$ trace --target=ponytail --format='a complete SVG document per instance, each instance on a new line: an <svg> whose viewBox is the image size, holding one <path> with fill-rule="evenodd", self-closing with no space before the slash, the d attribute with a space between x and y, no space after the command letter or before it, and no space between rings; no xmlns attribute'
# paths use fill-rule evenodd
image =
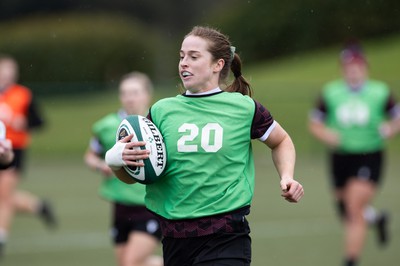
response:
<svg viewBox="0 0 400 266"><path fill-rule="evenodd" d="M242 75L241 71L242 65L241 60L238 54L234 53L230 68L233 73L234 77L233 83L226 88L225 90L229 92L238 92L244 95L252 96L252 90L250 84Z"/></svg>

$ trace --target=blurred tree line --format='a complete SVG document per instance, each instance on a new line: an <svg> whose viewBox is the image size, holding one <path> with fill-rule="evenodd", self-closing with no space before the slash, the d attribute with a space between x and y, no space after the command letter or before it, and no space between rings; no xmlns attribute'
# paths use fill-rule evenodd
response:
<svg viewBox="0 0 400 266"><path fill-rule="evenodd" d="M282 56L340 43L349 38L365 39L400 33L400 0L327 0L323 1L311 0L296 1L282 0L171 0L167 1L159 0L116 0L112 1L100 0L35 0L1 0L0 5L0 53L8 53L14 55L21 63L21 79L35 87L44 87L45 82L52 89L62 83L67 83L79 91L98 86L92 84L107 84L115 82L121 74L135 69L149 73L152 78L160 82L175 82L177 78L177 66L179 45L184 34L197 24L207 25L218 28L228 34L239 52L247 63L265 60L273 57Z"/></svg>
<svg viewBox="0 0 400 266"><path fill-rule="evenodd" d="M235 8L233 12L227 13L220 17L219 23L223 25L226 32L232 36L246 55L247 60L263 60L270 57L279 56L344 42L350 39L364 39L384 36L390 34L398 34L400 29L400 0L326 0L322 1L310 0L295 1L287 0L252 0L247 3L241 2L240 7Z"/></svg>

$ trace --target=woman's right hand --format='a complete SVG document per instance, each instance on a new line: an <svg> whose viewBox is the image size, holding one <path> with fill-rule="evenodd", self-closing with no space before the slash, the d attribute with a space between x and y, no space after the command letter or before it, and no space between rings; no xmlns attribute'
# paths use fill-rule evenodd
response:
<svg viewBox="0 0 400 266"><path fill-rule="evenodd" d="M140 149L140 147L145 146L146 142L142 141L132 142L133 135L131 134L117 142L111 149L107 151L105 158L107 165L114 170L117 170L124 166L128 166L143 167L144 165L143 160L149 158L150 151L145 149Z"/></svg>

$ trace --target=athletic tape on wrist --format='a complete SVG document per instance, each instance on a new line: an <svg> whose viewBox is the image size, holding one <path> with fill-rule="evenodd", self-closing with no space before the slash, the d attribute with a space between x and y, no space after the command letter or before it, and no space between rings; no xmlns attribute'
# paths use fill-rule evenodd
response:
<svg viewBox="0 0 400 266"><path fill-rule="evenodd" d="M107 151L105 156L105 160L108 166L114 170L117 170L126 165L127 164L123 161L122 156L123 150L124 150L127 143L117 142L111 149Z"/></svg>

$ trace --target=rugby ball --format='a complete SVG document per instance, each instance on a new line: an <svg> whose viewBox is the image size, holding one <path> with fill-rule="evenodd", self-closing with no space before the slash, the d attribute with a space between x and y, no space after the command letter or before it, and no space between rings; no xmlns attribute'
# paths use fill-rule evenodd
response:
<svg viewBox="0 0 400 266"><path fill-rule="evenodd" d="M116 142L127 136L133 134L133 137L131 141L145 141L147 145L140 147L135 147L138 149L146 149L150 151L149 158L144 160L143 159L144 167L123 166L124 170L136 181L143 184L150 184L156 181L162 174L166 166L166 150L163 138L158 128L147 118L139 115L130 115L121 122L116 133Z"/></svg>

